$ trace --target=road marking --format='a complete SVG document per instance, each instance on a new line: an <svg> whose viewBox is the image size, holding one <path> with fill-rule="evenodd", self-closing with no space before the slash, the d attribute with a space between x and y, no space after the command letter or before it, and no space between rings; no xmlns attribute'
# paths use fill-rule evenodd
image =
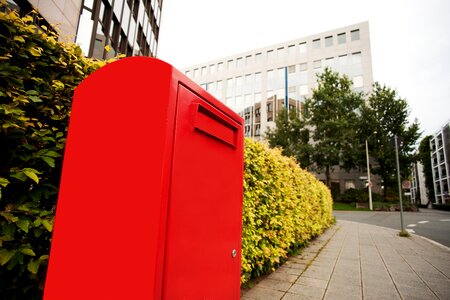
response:
<svg viewBox="0 0 450 300"><path fill-rule="evenodd" d="M415 233L416 232L412 229L408 229L410 228L406 229L407 232L411 233Z"/></svg>
<svg viewBox="0 0 450 300"><path fill-rule="evenodd" d="M415 224L411 224L407 225L407 227L415 227L417 225Z"/></svg>
<svg viewBox="0 0 450 300"><path fill-rule="evenodd" d="M450 219L442 219L439 221L446 222L450 222Z"/></svg>
<svg viewBox="0 0 450 300"><path fill-rule="evenodd" d="M430 222L428 221L420 221L417 223L422 224L424 224Z"/></svg>

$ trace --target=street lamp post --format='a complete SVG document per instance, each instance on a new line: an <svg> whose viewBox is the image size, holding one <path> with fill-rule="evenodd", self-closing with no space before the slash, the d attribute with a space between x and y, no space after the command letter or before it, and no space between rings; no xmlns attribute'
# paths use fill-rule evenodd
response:
<svg viewBox="0 0 450 300"><path fill-rule="evenodd" d="M398 147L398 138L396 134L394 137L395 141L395 145L396 161L397 170L398 184L399 197L400 205L400 211L401 229L401 233L404 233L403 213L402 196L402 190L400 172L399 160Z"/></svg>
<svg viewBox="0 0 450 300"><path fill-rule="evenodd" d="M369 198L369 206L370 210L373 210L372 195L372 191L371 187L372 187L371 177L370 170L369 157L368 146L368 142L366 138L365 142L366 150L367 169L368 188Z"/></svg>

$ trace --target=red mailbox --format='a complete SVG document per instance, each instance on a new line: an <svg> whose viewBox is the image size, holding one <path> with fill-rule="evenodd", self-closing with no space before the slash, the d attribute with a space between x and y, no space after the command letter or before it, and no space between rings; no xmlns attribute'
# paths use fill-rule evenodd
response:
<svg viewBox="0 0 450 300"><path fill-rule="evenodd" d="M102 68L87 78L75 91L64 162L45 290L43 299L239 299L240 289L241 225L243 169L243 123L240 117L171 66L157 59L134 57L117 61Z"/></svg>

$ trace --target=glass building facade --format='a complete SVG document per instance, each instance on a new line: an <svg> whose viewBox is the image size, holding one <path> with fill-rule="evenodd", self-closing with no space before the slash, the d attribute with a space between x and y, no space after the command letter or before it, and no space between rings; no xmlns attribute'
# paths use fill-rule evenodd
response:
<svg viewBox="0 0 450 300"><path fill-rule="evenodd" d="M36 21L37 25L56 26L60 32L60 40L76 42L81 48L86 56L101 59L107 59L122 54L129 56L156 56L159 37L162 4L164 0L7 0L8 8L17 10L23 15L29 13L34 9L38 11L40 16Z"/></svg>
<svg viewBox="0 0 450 300"><path fill-rule="evenodd" d="M162 0L83 0L81 12L76 38L76 42L87 56L101 59L105 59L113 57L119 54L124 54L127 56L156 56L161 16Z"/></svg>

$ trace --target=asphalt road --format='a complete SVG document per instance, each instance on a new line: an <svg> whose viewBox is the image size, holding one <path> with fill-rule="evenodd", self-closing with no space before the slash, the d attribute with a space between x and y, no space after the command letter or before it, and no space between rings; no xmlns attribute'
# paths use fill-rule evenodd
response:
<svg viewBox="0 0 450 300"><path fill-rule="evenodd" d="M450 212L428 209L420 209L420 212L404 212L403 214L404 228L412 233L425 237L448 247L450 247ZM380 226L401 230L400 212L379 212L357 211L334 211L333 213L336 219L358 222Z"/></svg>

